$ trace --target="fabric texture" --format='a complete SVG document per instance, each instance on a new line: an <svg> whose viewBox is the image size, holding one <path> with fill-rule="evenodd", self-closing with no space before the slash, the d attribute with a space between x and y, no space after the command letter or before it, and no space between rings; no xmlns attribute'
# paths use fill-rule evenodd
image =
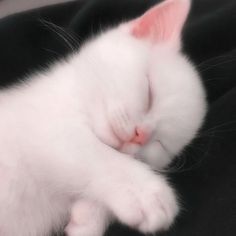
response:
<svg viewBox="0 0 236 236"><path fill-rule="evenodd" d="M1 18L14 13L36 8L49 5L71 1L69 0L16 0L0 0L0 18Z"/></svg>
<svg viewBox="0 0 236 236"><path fill-rule="evenodd" d="M204 125L199 135L193 142L173 164L167 174L170 180L177 191L182 205L182 211L175 224L168 232L156 234L163 236L236 236L236 4L235 0L193 0L191 13L185 28L183 38L184 46L183 50L193 62L201 75L207 91L209 106L209 111ZM49 65L54 61L64 57L74 50L80 47L84 41L101 30L115 25L122 21L133 18L141 14L148 8L158 2L157 0L81 0L38 9L0 19L0 86L3 88L19 82L26 76ZM140 236L141 234L117 224L108 229L107 236Z"/></svg>

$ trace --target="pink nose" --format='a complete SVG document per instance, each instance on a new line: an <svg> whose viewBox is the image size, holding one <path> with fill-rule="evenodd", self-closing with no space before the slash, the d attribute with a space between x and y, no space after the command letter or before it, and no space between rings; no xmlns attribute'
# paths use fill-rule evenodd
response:
<svg viewBox="0 0 236 236"><path fill-rule="evenodd" d="M146 142L147 144L147 142L149 138L149 136L148 132L147 132L144 130L138 127L137 127L135 131L135 135L134 136L131 140L132 143L135 143L140 145L144 145Z"/></svg>

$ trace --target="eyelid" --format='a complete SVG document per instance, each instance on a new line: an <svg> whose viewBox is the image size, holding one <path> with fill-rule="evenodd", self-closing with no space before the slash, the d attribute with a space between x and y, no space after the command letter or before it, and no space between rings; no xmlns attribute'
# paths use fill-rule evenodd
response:
<svg viewBox="0 0 236 236"><path fill-rule="evenodd" d="M151 82L149 74L147 72L146 77L148 81L148 109L146 110L150 111L152 106L153 100L153 96L151 86Z"/></svg>

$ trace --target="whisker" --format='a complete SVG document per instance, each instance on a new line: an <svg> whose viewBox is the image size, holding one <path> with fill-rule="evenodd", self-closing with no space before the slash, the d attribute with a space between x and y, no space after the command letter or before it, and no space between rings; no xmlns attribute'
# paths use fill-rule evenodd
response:
<svg viewBox="0 0 236 236"><path fill-rule="evenodd" d="M227 126L227 125L236 124L236 120L234 120L232 121L226 122L215 126L208 129L202 132L200 135L206 133L208 133L212 131L215 131L220 128ZM227 132L227 130L218 130L217 133L221 132L224 131L222 132ZM232 131L235 129L231 129L228 131Z"/></svg>
<svg viewBox="0 0 236 236"><path fill-rule="evenodd" d="M80 44L78 39L75 35L73 36L72 37L72 32L67 32L64 28L57 25L44 19L39 19L40 23L41 23L47 28L53 32L61 38L66 44L71 51L75 51L79 45Z"/></svg>
<svg viewBox="0 0 236 236"><path fill-rule="evenodd" d="M61 56L59 53L53 50L47 48L43 48L44 50L52 53L56 55L57 56Z"/></svg>
<svg viewBox="0 0 236 236"><path fill-rule="evenodd" d="M224 61L219 62L215 64L209 65L205 68L200 68L203 67L204 63L202 63L202 65L200 63L197 67L198 68L200 72L205 72L209 70L218 66L227 64L231 62L235 62L236 61L236 57L233 57L232 59ZM204 62L206 63L209 61ZM200 67L199 65L200 65L201 65Z"/></svg>
<svg viewBox="0 0 236 236"><path fill-rule="evenodd" d="M225 80L225 77L221 76L223 77L216 77L204 80L204 82L214 81L219 80Z"/></svg>
<svg viewBox="0 0 236 236"><path fill-rule="evenodd" d="M189 145L186 150L185 150L179 155L175 161L174 166L172 166L164 170L160 170L158 171L159 173L168 174L181 173L185 172L190 171L197 168L201 166L201 164L205 159L209 152L213 142L213 138L212 140L211 138L207 146L203 148L200 147L195 144ZM187 151L192 149L194 150L197 149L198 151L198 153L203 153L199 156L196 152L193 156L193 153ZM189 160L193 162L190 166L186 167L187 160Z"/></svg>
<svg viewBox="0 0 236 236"><path fill-rule="evenodd" d="M236 56L235 56L231 54L232 55L222 55L215 57L211 59L209 59L200 63L196 65L198 67L205 66L203 65L211 62L214 60L221 59L222 63L225 59L230 58L235 59L236 57Z"/></svg>

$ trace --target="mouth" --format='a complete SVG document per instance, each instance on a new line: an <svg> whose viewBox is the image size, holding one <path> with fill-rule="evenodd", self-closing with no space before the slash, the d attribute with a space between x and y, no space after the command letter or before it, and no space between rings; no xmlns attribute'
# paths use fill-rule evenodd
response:
<svg viewBox="0 0 236 236"><path fill-rule="evenodd" d="M141 148L141 145L140 145L136 143L130 142L126 142L128 143L125 143L122 145L121 146L119 149L120 152L131 155L135 157L139 152Z"/></svg>

